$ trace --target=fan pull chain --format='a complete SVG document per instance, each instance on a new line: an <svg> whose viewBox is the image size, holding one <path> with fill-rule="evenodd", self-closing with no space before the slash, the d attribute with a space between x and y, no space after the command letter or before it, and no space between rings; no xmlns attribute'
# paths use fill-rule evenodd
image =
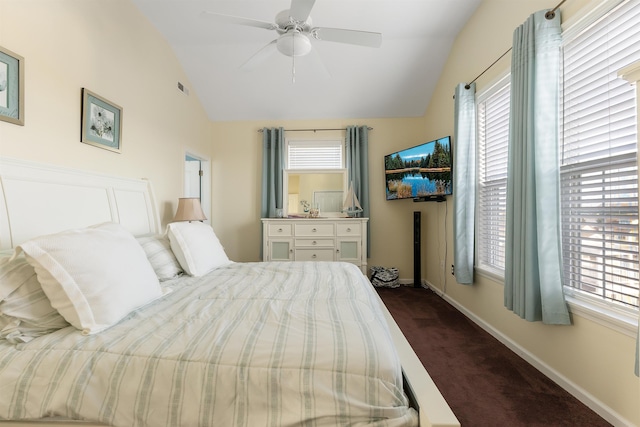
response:
<svg viewBox="0 0 640 427"><path fill-rule="evenodd" d="M293 56L292 59L292 83L295 84L295 56Z"/></svg>
<svg viewBox="0 0 640 427"><path fill-rule="evenodd" d="M294 39L292 46L292 53L293 51L292 59L292 84L295 84L295 56L296 58L295 51L295 41Z"/></svg>

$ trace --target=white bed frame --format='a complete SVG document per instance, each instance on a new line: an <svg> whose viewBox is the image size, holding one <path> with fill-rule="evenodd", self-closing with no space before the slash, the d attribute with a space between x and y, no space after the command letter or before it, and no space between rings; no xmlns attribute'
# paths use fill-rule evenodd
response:
<svg viewBox="0 0 640 427"><path fill-rule="evenodd" d="M74 169L63 168L13 159L0 158L0 250L8 250L33 237L109 221L118 222L135 235L161 233L161 226L151 184L146 180L121 178ZM420 426L445 427L461 426L460 424L380 298L379 300L390 328L401 362L406 383L406 390L419 412ZM41 427L45 425L70 426L97 425L79 422L42 420L31 422L0 422L0 426Z"/></svg>

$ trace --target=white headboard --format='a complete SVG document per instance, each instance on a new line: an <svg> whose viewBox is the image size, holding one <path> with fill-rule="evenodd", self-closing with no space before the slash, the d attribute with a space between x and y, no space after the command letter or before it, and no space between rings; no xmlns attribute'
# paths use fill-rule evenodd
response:
<svg viewBox="0 0 640 427"><path fill-rule="evenodd" d="M150 183L146 180L115 177L76 169L71 169L7 158L0 158L0 250L12 248L29 239L41 235L54 233L68 229L84 227L99 223L113 221L121 224L135 235L159 233L161 229L156 204Z"/></svg>

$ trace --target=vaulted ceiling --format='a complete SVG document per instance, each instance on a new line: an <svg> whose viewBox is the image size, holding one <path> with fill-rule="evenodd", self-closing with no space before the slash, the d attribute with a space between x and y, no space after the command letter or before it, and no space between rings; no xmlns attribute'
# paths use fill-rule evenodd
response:
<svg viewBox="0 0 640 427"><path fill-rule="evenodd" d="M211 121L307 119L419 117L423 115L457 34L474 12L481 0L316 0L295 0L311 6L312 27L325 27L382 33L382 44L378 48L315 39L311 37L312 50L308 55L293 57L283 55L274 48L270 55L255 54L279 36L276 31L256 26L228 23L229 19L215 19L212 13L246 18L274 24L276 15L292 6L291 0L132 0L135 4L169 42L189 79L189 95L199 97Z"/></svg>

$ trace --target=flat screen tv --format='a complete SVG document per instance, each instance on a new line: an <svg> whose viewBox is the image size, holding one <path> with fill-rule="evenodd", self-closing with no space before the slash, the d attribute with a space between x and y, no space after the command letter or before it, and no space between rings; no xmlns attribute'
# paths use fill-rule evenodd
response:
<svg viewBox="0 0 640 427"><path fill-rule="evenodd" d="M385 172L386 200L412 199L416 201L423 200L444 200L444 196L451 195L453 191L452 180L452 161L451 138L449 136L428 142L394 153L385 156Z"/></svg>

